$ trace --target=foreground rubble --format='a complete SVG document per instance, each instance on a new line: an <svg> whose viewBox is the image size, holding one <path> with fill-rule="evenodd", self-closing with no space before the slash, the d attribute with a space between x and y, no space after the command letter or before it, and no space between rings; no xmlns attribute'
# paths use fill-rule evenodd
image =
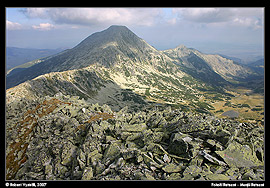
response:
<svg viewBox="0 0 270 188"><path fill-rule="evenodd" d="M264 128L254 124L244 123L202 114L198 114L165 108L156 108L130 113L126 107L118 112L113 112L108 105L89 104L77 97L64 96L59 94L53 97L48 97L34 101L21 101L7 104L6 145L6 178L24 180L152 180L264 180Z"/></svg>

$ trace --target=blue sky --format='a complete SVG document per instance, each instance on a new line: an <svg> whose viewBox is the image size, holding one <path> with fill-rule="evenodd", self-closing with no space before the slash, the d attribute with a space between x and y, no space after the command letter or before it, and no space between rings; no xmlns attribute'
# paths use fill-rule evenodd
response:
<svg viewBox="0 0 270 188"><path fill-rule="evenodd" d="M188 47L197 49L205 53L219 53L241 58L247 58L247 56L256 56L263 55L264 41L264 8L6 8L6 42L7 46L21 47L26 48L48 48L52 49L61 48L72 48L92 33L106 29L111 25L125 25L140 37L159 50L174 48L182 43Z"/></svg>

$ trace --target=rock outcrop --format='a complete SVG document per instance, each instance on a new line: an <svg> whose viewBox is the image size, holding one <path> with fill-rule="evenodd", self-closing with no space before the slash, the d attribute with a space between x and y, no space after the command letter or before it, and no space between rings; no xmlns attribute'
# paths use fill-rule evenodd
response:
<svg viewBox="0 0 270 188"><path fill-rule="evenodd" d="M126 107L116 113L107 105L90 104L78 97L74 97L58 94L52 97L41 98L35 101L22 100L18 102L7 104L6 159L7 179L26 180L264 180L264 128L250 123L241 123L237 121L226 119L222 119L212 116L177 110L173 110L169 107L157 107L129 113Z"/></svg>

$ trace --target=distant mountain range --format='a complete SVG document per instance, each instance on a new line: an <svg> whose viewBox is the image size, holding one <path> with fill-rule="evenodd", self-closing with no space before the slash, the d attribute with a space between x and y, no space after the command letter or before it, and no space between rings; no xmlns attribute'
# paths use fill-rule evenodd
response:
<svg viewBox="0 0 270 188"><path fill-rule="evenodd" d="M208 94L212 96L211 92L206 94L205 91L214 91L219 93L224 96L229 95L224 88L226 86L238 84L256 83L256 87L263 87L263 74L219 55L212 55L204 54L195 49L191 49L181 45L176 48L163 51L159 51L147 43L136 35L125 26L112 26L105 30L92 34L72 49L64 51L60 53L40 60L34 63L29 67L7 76L6 83L6 87L10 88L7 93L15 93L11 96L6 97L11 101L22 97L34 98L46 95L53 95L59 92L70 95L78 95L90 101L109 104L117 109L130 103L130 105L141 106L147 102L165 103L179 105L183 105L197 108L203 105L198 101L201 97ZM139 105L135 102L140 101Z"/></svg>
<svg viewBox="0 0 270 188"><path fill-rule="evenodd" d="M64 50L65 49L60 48L56 49L39 49L23 48L11 47L7 47L6 50L6 69L9 70L15 67L23 64L33 60L38 59L52 55Z"/></svg>

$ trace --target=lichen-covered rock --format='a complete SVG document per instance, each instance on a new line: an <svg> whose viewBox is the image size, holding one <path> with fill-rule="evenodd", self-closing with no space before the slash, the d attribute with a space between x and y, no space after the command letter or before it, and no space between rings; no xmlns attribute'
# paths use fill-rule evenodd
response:
<svg viewBox="0 0 270 188"><path fill-rule="evenodd" d="M231 179L227 176L223 174L209 174L205 176L204 175L205 180L219 180L220 181L225 180L229 180Z"/></svg>
<svg viewBox="0 0 270 188"><path fill-rule="evenodd" d="M169 164L162 168L165 172L170 173L178 172L182 171L184 167L181 165L176 165L172 163Z"/></svg>
<svg viewBox="0 0 270 188"><path fill-rule="evenodd" d="M189 166L184 170L183 175L184 176L183 180L194 180L192 179L197 178L202 171L202 168L195 165L190 165L192 166Z"/></svg>
<svg viewBox="0 0 270 188"><path fill-rule="evenodd" d="M76 156L76 151L77 147L72 144L71 142L67 142L63 147L63 150L61 156L62 159L61 164L66 166L71 165L71 163Z"/></svg>
<svg viewBox="0 0 270 188"><path fill-rule="evenodd" d="M222 166L226 166L226 165L223 161L219 160L215 157L209 154L204 150L202 151L200 151L199 154L205 158L207 160L215 164Z"/></svg>
<svg viewBox="0 0 270 188"><path fill-rule="evenodd" d="M123 125L122 130L124 132L141 132L147 128L146 124L144 123L140 124L131 124Z"/></svg>
<svg viewBox="0 0 270 188"><path fill-rule="evenodd" d="M228 147L225 150L221 151L216 151L224 160L230 167L235 167L239 168L244 167L254 167L261 166L264 164L256 157L255 152L252 152L252 149L247 145L242 145L234 141L235 142L230 143Z"/></svg>
<svg viewBox="0 0 270 188"><path fill-rule="evenodd" d="M163 132L154 132L150 129L149 129L142 131L142 139L144 143L144 144L155 143L160 143L163 138L164 134Z"/></svg>
<svg viewBox="0 0 270 188"><path fill-rule="evenodd" d="M168 151L173 154L178 155L185 156L189 156L188 151L189 147L187 142L183 139L185 138L182 134L178 133L176 133L172 135L170 144L168 148Z"/></svg>
<svg viewBox="0 0 270 188"><path fill-rule="evenodd" d="M112 161L117 157L120 155L120 145L116 143L113 143L109 145L106 149L104 153L104 154L103 158L105 163L105 161L107 162L108 160Z"/></svg>
<svg viewBox="0 0 270 188"><path fill-rule="evenodd" d="M85 168L82 176L82 180L91 180L93 177L93 171L92 167L89 167Z"/></svg>
<svg viewBox="0 0 270 188"><path fill-rule="evenodd" d="M34 101L26 101L17 102L8 106L7 118L6 159L7 178L19 180L143 180L264 180L264 128L250 123L240 123L234 120L222 119L213 116L188 112L183 112L177 109L159 107L136 112L132 112L127 107L117 112L112 111L108 105L91 104L76 97L62 95L50 96Z"/></svg>
<svg viewBox="0 0 270 188"><path fill-rule="evenodd" d="M216 130L215 136L215 140L219 141L222 145L226 145L230 139L231 137L231 133L229 131L225 130L218 130L217 132Z"/></svg>

